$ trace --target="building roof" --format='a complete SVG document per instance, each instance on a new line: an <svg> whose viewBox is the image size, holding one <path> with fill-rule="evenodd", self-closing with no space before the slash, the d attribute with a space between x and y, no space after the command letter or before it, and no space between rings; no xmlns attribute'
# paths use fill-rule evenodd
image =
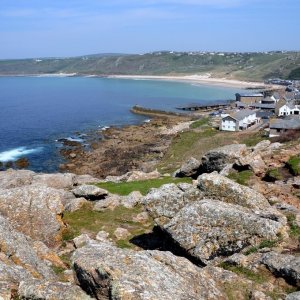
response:
<svg viewBox="0 0 300 300"><path fill-rule="evenodd" d="M262 101L266 103L266 102L269 103L275 103L276 101L275 97L271 96L272 97L267 97L262 99Z"/></svg>
<svg viewBox="0 0 300 300"><path fill-rule="evenodd" d="M239 102L236 102L237 107L243 108L247 107L251 107L261 109L267 109L274 110L276 105L272 103L273 104L267 104L257 103L247 104L237 101Z"/></svg>
<svg viewBox="0 0 300 300"><path fill-rule="evenodd" d="M251 110L247 109L243 109L245 110L238 111L230 114L231 117L239 121L243 120L244 118L257 113L256 112L256 111Z"/></svg>
<svg viewBox="0 0 300 300"><path fill-rule="evenodd" d="M270 121L270 129L299 129L300 127L300 118L298 117L292 117L294 118L284 119L274 119Z"/></svg>

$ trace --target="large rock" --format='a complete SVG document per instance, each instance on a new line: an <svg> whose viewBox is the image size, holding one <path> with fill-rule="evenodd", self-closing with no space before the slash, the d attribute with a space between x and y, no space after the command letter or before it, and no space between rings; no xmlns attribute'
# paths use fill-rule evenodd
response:
<svg viewBox="0 0 300 300"><path fill-rule="evenodd" d="M259 210L270 209L270 205L265 197L251 188L241 185L221 175L216 172L208 174L203 174L198 177L198 187L204 194L208 198L212 198L224 201L224 202L241 205L241 206Z"/></svg>
<svg viewBox="0 0 300 300"><path fill-rule="evenodd" d="M11 169L10 169L6 171L0 171L0 189L6 189L18 187L26 185L30 185L32 183L33 177L35 174L34 172L27 170L18 170L18 171Z"/></svg>
<svg viewBox="0 0 300 300"><path fill-rule="evenodd" d="M99 200L105 198L108 194L109 193L105 190L93 185L85 185L87 184L79 186L72 190L73 194L77 197L82 197L89 200Z"/></svg>
<svg viewBox="0 0 300 300"><path fill-rule="evenodd" d="M242 282L240 278L233 273L217 268L207 268L201 269L194 265L185 258L175 256L169 252L155 251L136 251L121 249L115 247L108 243L103 243L91 242L86 246L75 251L72 260L78 283L88 294L97 299L131 299L140 300L144 299L153 300L159 299L170 300L178 299L201 300L228 299L226 293L225 285L231 284L235 286ZM239 298L237 293L238 287L233 288L233 297ZM250 283L247 281L243 281L244 286Z"/></svg>
<svg viewBox="0 0 300 300"><path fill-rule="evenodd" d="M75 180L75 175L70 173L59 173L55 174L36 174L33 179L33 184L36 184L53 188L58 189L70 189L74 186Z"/></svg>
<svg viewBox="0 0 300 300"><path fill-rule="evenodd" d="M206 199L194 202L186 206L178 212L174 218L167 224L159 224L177 243L191 255L205 264L210 260L217 256L228 255L240 251L245 247L249 245L257 245L262 239L276 240L278 235L284 232L285 228L282 223L257 215L250 210L241 206L222 202L215 200Z"/></svg>
<svg viewBox="0 0 300 300"><path fill-rule="evenodd" d="M201 173L210 173L214 171L220 172L229 165L233 165L239 158L248 154L247 146L243 144L231 144L233 145L228 145L218 148L212 150L206 153L202 158L200 169Z"/></svg>
<svg viewBox="0 0 300 300"><path fill-rule="evenodd" d="M288 294L285 299L286 300L299 300L300 298L300 292L293 292L295 293Z"/></svg>
<svg viewBox="0 0 300 300"><path fill-rule="evenodd" d="M32 186L27 186L9 189L4 189L0 190L0 213L4 216L9 219L14 228L35 239L40 240L51 246L57 243L61 238L61 229L63 225L62 221L59 220L64 208L62 204L63 197L61 192L56 189L30 185Z"/></svg>
<svg viewBox="0 0 300 300"><path fill-rule="evenodd" d="M199 172L199 168L201 164L198 160L193 157L192 156L189 160L184 163L178 171L176 171L175 176L176 177L197 177L197 176Z"/></svg>
<svg viewBox="0 0 300 300"><path fill-rule="evenodd" d="M127 208L132 208L139 204L140 204L141 200L143 197L143 195L138 191L134 191L129 194L129 195L121 197L121 205L122 205Z"/></svg>
<svg viewBox="0 0 300 300"><path fill-rule="evenodd" d="M16 280L22 279L29 274L34 277L41 278L46 278L51 279L55 278L54 274L50 268L39 258L37 253L34 249L34 243L32 240L21 233L17 232L11 225L4 217L0 215L0 247L1 251L0 260L6 265L5 270L0 272L0 282L2 277L6 272L10 273L9 277L10 276Z"/></svg>
<svg viewBox="0 0 300 300"><path fill-rule="evenodd" d="M264 254L261 259L261 263L265 265L272 273L279 277L283 278L288 282L299 287L300 287L300 257L291 255L281 254L274 252L270 252L265 254Z"/></svg>
<svg viewBox="0 0 300 300"><path fill-rule="evenodd" d="M196 188L189 184L181 185L177 185L173 184L167 184L157 189L151 189L149 193L143 198L142 202L145 206L147 210L154 219L157 219L158 224L163 224L167 222L172 218L187 204L193 201L201 199L201 192Z"/></svg>
<svg viewBox="0 0 300 300"><path fill-rule="evenodd" d="M267 169L267 167L260 154L254 152L250 154L249 155L240 157L237 161L236 164L237 165L242 166L240 167L248 168L253 171L256 175L260 176L264 175Z"/></svg>
<svg viewBox="0 0 300 300"><path fill-rule="evenodd" d="M87 300L92 299L88 295L83 292L79 287L68 283L56 282L43 281L35 280L25 280L20 283L18 291L18 294L21 299L25 299L54 300Z"/></svg>
<svg viewBox="0 0 300 300"><path fill-rule="evenodd" d="M156 179L161 177L161 174L156 170L148 173L147 173L140 171L134 171L130 172L128 178L127 177L127 182L136 181L147 180L152 179Z"/></svg>
<svg viewBox="0 0 300 300"><path fill-rule="evenodd" d="M90 175L76 175L75 180L74 180L76 185L91 184L97 183L100 182L100 179L94 177Z"/></svg>

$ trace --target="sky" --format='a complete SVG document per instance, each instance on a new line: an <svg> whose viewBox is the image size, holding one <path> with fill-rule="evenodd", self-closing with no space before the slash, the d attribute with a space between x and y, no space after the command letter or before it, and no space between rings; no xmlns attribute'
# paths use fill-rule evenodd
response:
<svg viewBox="0 0 300 300"><path fill-rule="evenodd" d="M300 0L159 0L18 0L0 0L0 59L15 58L65 57L101 53L143 53L162 50L179 51L217 51L236 52L286 50L300 50L300 20L299 16L300 8Z"/></svg>

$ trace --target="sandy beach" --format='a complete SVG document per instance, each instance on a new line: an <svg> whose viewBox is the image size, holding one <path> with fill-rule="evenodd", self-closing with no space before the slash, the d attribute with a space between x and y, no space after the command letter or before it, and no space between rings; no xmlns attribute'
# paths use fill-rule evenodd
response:
<svg viewBox="0 0 300 300"><path fill-rule="evenodd" d="M130 79L143 80L160 80L175 81L186 82L197 83L207 85L213 85L225 87L244 88L253 88L257 87L259 88L263 87L270 88L276 87L271 85L267 85L262 82L254 82L234 80L223 78L213 78L209 74L205 75L197 75L175 76L164 76L142 75L109 75L108 78Z"/></svg>

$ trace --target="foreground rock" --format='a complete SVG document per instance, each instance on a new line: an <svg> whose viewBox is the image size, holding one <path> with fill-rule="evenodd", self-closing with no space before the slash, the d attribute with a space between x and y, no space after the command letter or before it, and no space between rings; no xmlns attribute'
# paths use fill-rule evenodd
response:
<svg viewBox="0 0 300 300"><path fill-rule="evenodd" d="M279 222L259 216L248 209L237 205L230 204L215 200L205 199L206 200L197 201L187 205L177 213L175 217L168 223L162 226L182 248L186 249L190 255L198 259L205 264L210 260L217 256L225 256L240 251L245 247L249 245L257 245L262 239L275 240L285 230L284 225Z"/></svg>
<svg viewBox="0 0 300 300"><path fill-rule="evenodd" d="M8 291L15 289L19 282L26 279L34 278L41 278L54 279L55 276L51 269L42 259L38 257L38 253L34 249L34 243L31 239L16 231L13 228L10 224L4 217L0 216L0 247L1 251L0 258L0 282L5 284L9 287Z"/></svg>
<svg viewBox="0 0 300 300"><path fill-rule="evenodd" d="M61 238L61 230L64 225L60 219L64 208L62 204L63 196L61 192L52 188L31 185L22 187L0 190L0 213L4 216L9 219L14 228L34 239L40 240L51 246L57 244Z"/></svg>
<svg viewBox="0 0 300 300"><path fill-rule="evenodd" d="M279 277L283 277L288 282L299 287L300 287L300 257L296 256L283 254L279 254L274 252L270 252L263 255L261 262L263 264L275 275Z"/></svg>
<svg viewBox="0 0 300 300"><path fill-rule="evenodd" d="M68 283L54 282L34 280L29 280L31 281L26 280L21 282L18 290L18 294L21 299L34 299L53 300L51 299L60 300L87 300L92 299L88 295L83 292L78 286L72 285Z"/></svg>
<svg viewBox="0 0 300 300"><path fill-rule="evenodd" d="M149 212L151 216L155 219L158 224L162 224L166 223L171 219L187 204L193 201L201 199L202 195L200 191L196 188L189 184L181 184L177 185L173 184L167 184L158 189L151 189L149 193L144 197L142 201L146 208Z"/></svg>
<svg viewBox="0 0 300 300"><path fill-rule="evenodd" d="M108 194L109 193L105 190L93 185L88 185L84 184L72 190L73 194L77 197L82 197L88 200L97 200L105 198Z"/></svg>
<svg viewBox="0 0 300 300"><path fill-rule="evenodd" d="M129 250L119 249L107 243L103 243L91 242L86 246L77 250L74 254L72 260L78 283L88 294L97 299L163 299L167 300L182 299L199 300L228 299L225 286L229 284L239 284L249 285L248 280L243 280L233 273L217 268L207 268L201 269L190 263L187 259L175 256L169 252L153 251L141 251L137 252ZM239 299L240 293L239 289L235 288L232 292L235 299Z"/></svg>

